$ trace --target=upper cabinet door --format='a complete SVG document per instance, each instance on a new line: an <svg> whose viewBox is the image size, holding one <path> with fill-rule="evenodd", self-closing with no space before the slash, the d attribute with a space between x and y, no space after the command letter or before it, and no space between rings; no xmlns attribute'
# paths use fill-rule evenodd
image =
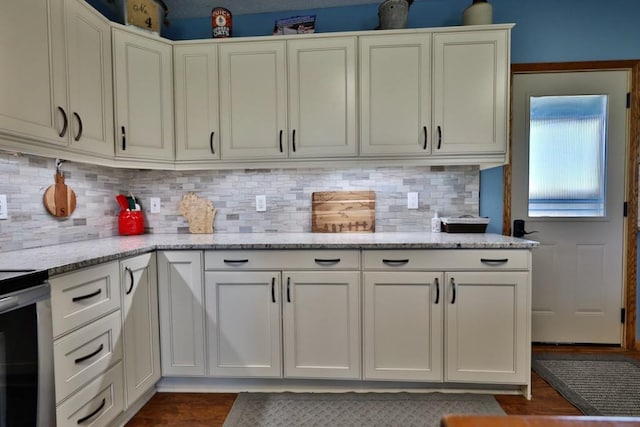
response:
<svg viewBox="0 0 640 427"><path fill-rule="evenodd" d="M2 0L0 4L0 56L2 64L0 68L0 133L39 141L66 144L68 140L68 123L70 119L67 104L63 17L63 0Z"/></svg>
<svg viewBox="0 0 640 427"><path fill-rule="evenodd" d="M490 31L457 32L434 34L433 111L433 125L435 129L433 148L433 154L465 154L504 153L507 147L509 79L509 55L508 30L494 30Z"/></svg>
<svg viewBox="0 0 640 427"><path fill-rule="evenodd" d="M184 45L174 46L174 78L176 145L176 160L211 160L220 158L220 134L218 100L218 68L217 45L213 44Z"/></svg>
<svg viewBox="0 0 640 427"><path fill-rule="evenodd" d="M405 34L395 35L364 36L360 38L360 117L361 155L369 156L382 155L429 155L433 131L430 124L431 113L430 34Z"/></svg>
<svg viewBox="0 0 640 427"><path fill-rule="evenodd" d="M114 153L113 100L112 72L111 31L109 22L84 3L77 0L65 0L65 29L68 63L68 83L70 99L68 113L71 146L73 150L111 157Z"/></svg>
<svg viewBox="0 0 640 427"><path fill-rule="evenodd" d="M116 156L139 158L154 160L172 160L174 156L173 135L173 88L172 65L172 45L168 43L124 30L113 28L114 85L116 116Z"/></svg>
<svg viewBox="0 0 640 427"><path fill-rule="evenodd" d="M226 159L263 159L287 157L287 130L286 105L287 101L286 50L285 41L269 41L265 42L249 42L227 43L219 45L220 82L221 158Z"/></svg>
<svg viewBox="0 0 640 427"><path fill-rule="evenodd" d="M356 80L356 57L357 41L356 37L340 37L342 38L289 40L287 46L289 81L288 104L290 145L289 157L330 157L355 155L357 151Z"/></svg>

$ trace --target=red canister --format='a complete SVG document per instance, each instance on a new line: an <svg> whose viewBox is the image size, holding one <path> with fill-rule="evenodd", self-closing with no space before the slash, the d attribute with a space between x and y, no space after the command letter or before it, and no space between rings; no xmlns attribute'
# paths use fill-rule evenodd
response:
<svg viewBox="0 0 640 427"><path fill-rule="evenodd" d="M232 33L232 14L228 9L220 7L212 8L212 38L222 38L231 37Z"/></svg>
<svg viewBox="0 0 640 427"><path fill-rule="evenodd" d="M144 233L144 220L143 216L142 211L130 211L122 210L119 214L118 221L119 235L136 235Z"/></svg>

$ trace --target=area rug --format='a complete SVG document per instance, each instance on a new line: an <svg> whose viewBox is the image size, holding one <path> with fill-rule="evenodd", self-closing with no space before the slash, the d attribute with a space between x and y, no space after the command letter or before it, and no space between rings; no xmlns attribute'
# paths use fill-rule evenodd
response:
<svg viewBox="0 0 640 427"><path fill-rule="evenodd" d="M575 406L586 415L603 416L640 416L640 361L620 355L561 354L553 353L533 353L532 369Z"/></svg>
<svg viewBox="0 0 640 427"><path fill-rule="evenodd" d="M446 414L478 414L505 415L503 411L493 396L473 394L415 393L241 393L236 400L225 422L223 427L320 426L368 426L439 427L442 416Z"/></svg>

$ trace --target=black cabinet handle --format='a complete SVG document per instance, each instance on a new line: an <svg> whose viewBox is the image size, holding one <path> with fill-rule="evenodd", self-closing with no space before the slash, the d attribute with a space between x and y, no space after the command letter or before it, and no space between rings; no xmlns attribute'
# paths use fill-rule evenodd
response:
<svg viewBox="0 0 640 427"><path fill-rule="evenodd" d="M507 263L509 260L508 258L496 259L480 258L481 263L486 264L492 265L503 264Z"/></svg>
<svg viewBox="0 0 640 427"><path fill-rule="evenodd" d="M387 265L391 266L395 266L404 265L409 263L409 259L400 259L396 260L390 259L383 259L382 262Z"/></svg>
<svg viewBox="0 0 640 427"><path fill-rule="evenodd" d="M101 343L97 350L89 354L76 359L74 360L75 364L78 364L95 356L101 352L105 346L102 344Z"/></svg>
<svg viewBox="0 0 640 427"><path fill-rule="evenodd" d="M132 292L134 285L134 277L133 272L129 267L125 267L125 272L128 272L130 279L130 283L131 281L129 288L126 292L126 295L128 295Z"/></svg>
<svg viewBox="0 0 640 427"><path fill-rule="evenodd" d="M106 399L104 397L99 407L94 411L88 415L84 417L77 420L77 424L79 425L90 419L99 413L104 407L106 403Z"/></svg>
<svg viewBox="0 0 640 427"><path fill-rule="evenodd" d="M59 133L59 137L63 137L66 133L68 126L68 119L65 111L62 107L58 106L58 110L62 113L63 117L63 128L61 132Z"/></svg>
<svg viewBox="0 0 640 427"><path fill-rule="evenodd" d="M437 127L438 135L438 142L437 149L439 150L441 148L442 136L442 131L441 126L439 126Z"/></svg>
<svg viewBox="0 0 640 427"><path fill-rule="evenodd" d="M435 304L437 305L439 302L440 293L439 284L439 279L437 278L436 277L434 283L436 287L436 295Z"/></svg>
<svg viewBox="0 0 640 427"><path fill-rule="evenodd" d="M122 147L122 150L125 151L126 149L126 134L125 127L123 126L121 126Z"/></svg>
<svg viewBox="0 0 640 427"><path fill-rule="evenodd" d="M423 150L426 150L427 148L428 137L427 128L426 126L423 126L424 137Z"/></svg>
<svg viewBox="0 0 640 427"><path fill-rule="evenodd" d="M287 279L287 302L289 303L291 302L290 287L291 279L289 276Z"/></svg>
<svg viewBox="0 0 640 427"><path fill-rule="evenodd" d="M451 304L454 304L456 299L456 288L455 279L451 277L450 281L452 289L452 297Z"/></svg>
<svg viewBox="0 0 640 427"><path fill-rule="evenodd" d="M75 297L72 298L72 302L75 302L91 298L96 296L100 294L102 290L100 289L98 289L98 290L92 293Z"/></svg>
<svg viewBox="0 0 640 427"><path fill-rule="evenodd" d="M292 135L292 142L293 152L296 152L296 145L295 141L296 131L294 128Z"/></svg>
<svg viewBox="0 0 640 427"><path fill-rule="evenodd" d="M246 263L250 261L247 259L236 259L238 260L230 259L224 259L223 262L229 264L237 264Z"/></svg>
<svg viewBox="0 0 640 427"><path fill-rule="evenodd" d="M272 302L274 303L276 302L275 295L275 277L272 278L271 287L271 292Z"/></svg>
<svg viewBox="0 0 640 427"><path fill-rule="evenodd" d="M341 260L340 258L332 259L323 259L315 258L314 261L318 264L336 264L340 262Z"/></svg>
<svg viewBox="0 0 640 427"><path fill-rule="evenodd" d="M72 112L75 117L78 123L79 127L77 135L73 138L76 142L79 141L82 135L83 131L83 126L81 118L76 112Z"/></svg>
<svg viewBox="0 0 640 427"><path fill-rule="evenodd" d="M214 143L214 137L215 133L213 130L210 135L210 150L212 154L215 154Z"/></svg>
<svg viewBox="0 0 640 427"><path fill-rule="evenodd" d="M279 147L281 154L283 151L283 144L282 142L283 130L280 130L279 135Z"/></svg>

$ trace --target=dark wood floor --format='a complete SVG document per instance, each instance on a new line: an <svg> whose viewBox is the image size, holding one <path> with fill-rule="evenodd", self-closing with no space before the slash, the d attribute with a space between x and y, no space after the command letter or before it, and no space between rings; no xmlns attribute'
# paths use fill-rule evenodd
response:
<svg viewBox="0 0 640 427"><path fill-rule="evenodd" d="M174 427L213 427L222 425L236 398L237 394L205 393L157 393L127 425L127 427L144 427L151 426ZM495 397L505 412L510 415L581 415L580 411L568 402L536 374L532 372L532 386L533 400L527 400L520 396L500 395ZM572 352L589 353L621 353L640 359L640 352L626 352L616 348L600 347L548 346L535 346L534 351Z"/></svg>

